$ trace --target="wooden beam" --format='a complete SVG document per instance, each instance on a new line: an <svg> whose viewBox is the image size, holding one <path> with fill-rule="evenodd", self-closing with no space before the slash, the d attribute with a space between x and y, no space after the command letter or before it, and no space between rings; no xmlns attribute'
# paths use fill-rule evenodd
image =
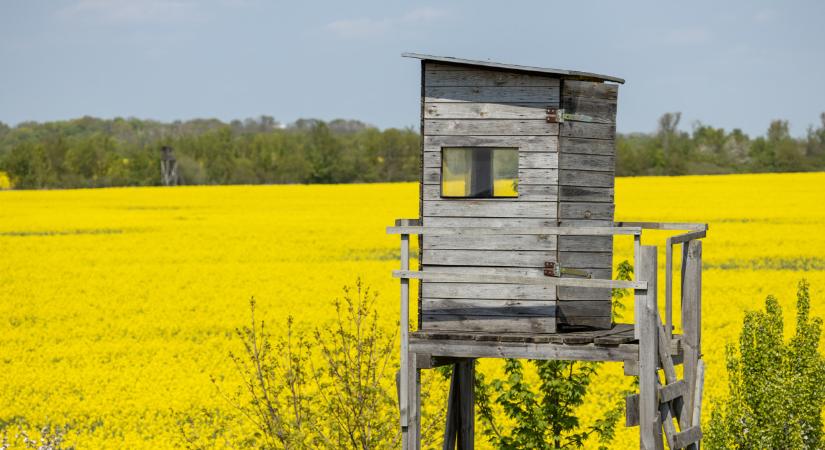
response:
<svg viewBox="0 0 825 450"><path fill-rule="evenodd" d="M409 408L408 413L408 450L420 450L421 438L421 406L420 389L421 385L420 374L421 371L417 367L416 359L417 355L411 352L408 367L408 378L409 382L408 391Z"/></svg>
<svg viewBox="0 0 825 450"><path fill-rule="evenodd" d="M695 428L701 430L701 410L703 390L704 380L704 370L705 368L703 359L699 359L697 365L696 378L696 382L693 399L691 425ZM698 440L697 443L690 445L689 449L694 450L698 450Z"/></svg>
<svg viewBox="0 0 825 450"><path fill-rule="evenodd" d="M423 226L393 226L386 229L387 234L446 235L484 236L497 235L548 235L593 236L626 235L640 235L642 230L640 227L445 227Z"/></svg>
<svg viewBox="0 0 825 450"><path fill-rule="evenodd" d="M639 250L639 260L637 266L637 272L639 280L648 282L648 288L636 290L636 302L642 304L644 308L641 315L636 317L636 326L639 331L639 380L640 398L639 402L640 442L641 448L645 450L657 450L661 444L661 431L659 419L657 375L657 363L658 349L656 319L658 313L656 297L657 276L656 275L657 261L656 246L641 246Z"/></svg>
<svg viewBox="0 0 825 450"><path fill-rule="evenodd" d="M454 450L457 437L457 433L460 417L459 402L458 398L460 388L459 383L459 379L457 371L458 361L453 366L448 397L445 429L442 450Z"/></svg>
<svg viewBox="0 0 825 450"><path fill-rule="evenodd" d="M474 450L474 383L475 363L475 359L467 359L455 365L459 375L459 407L460 413L459 430L457 438L457 446L458 450Z"/></svg>
<svg viewBox="0 0 825 450"><path fill-rule="evenodd" d="M697 364L701 355L701 297L702 275L702 241L693 240L683 246L682 304L682 319L683 337L682 342L684 350L684 369L685 379L688 383L688 392L695 393L696 385ZM685 404L688 411L693 411L693 399L690 395L685 400Z"/></svg>
<svg viewBox="0 0 825 450"><path fill-rule="evenodd" d="M709 225L698 223L679 223L657 222L620 221L622 222L615 222L615 226L624 227L640 227L644 229L671 230L707 231Z"/></svg>
<svg viewBox="0 0 825 450"><path fill-rule="evenodd" d="M517 358L547 360L620 361L632 360L638 357L638 346L634 344L623 344L611 347L597 346L593 344L573 345L546 343L466 341L459 341L428 339L411 339L410 343L411 351L429 354L434 357L477 358Z"/></svg>
<svg viewBox="0 0 825 450"><path fill-rule="evenodd" d="M400 393L399 406L400 404L400 423L402 430L402 446L405 450L409 450L410 436L409 430L410 416L410 412L409 408L410 400L409 396L410 388L410 367L411 365L409 347L409 278L401 278L400 283ZM401 269L406 271L409 267L409 234L402 234L400 251L401 257Z"/></svg>
<svg viewBox="0 0 825 450"><path fill-rule="evenodd" d="M536 276L500 275L481 275L474 273L423 271L397 270L392 272L394 277L403 279L418 279L432 282L455 283L509 284L516 284L540 286L557 286L628 289L645 289L649 283L645 281L621 280L588 279L584 278L567 278Z"/></svg>

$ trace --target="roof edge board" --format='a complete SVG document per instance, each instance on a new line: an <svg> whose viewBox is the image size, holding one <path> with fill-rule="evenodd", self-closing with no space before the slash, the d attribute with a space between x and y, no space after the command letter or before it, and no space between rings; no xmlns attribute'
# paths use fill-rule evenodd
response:
<svg viewBox="0 0 825 450"><path fill-rule="evenodd" d="M601 74L560 69L499 63L491 61L483 61L421 54L409 52L404 52L400 56L422 60L441 62L453 64L470 66L494 68L522 72L553 74L570 77L608 81L624 84L625 80L621 78Z"/></svg>

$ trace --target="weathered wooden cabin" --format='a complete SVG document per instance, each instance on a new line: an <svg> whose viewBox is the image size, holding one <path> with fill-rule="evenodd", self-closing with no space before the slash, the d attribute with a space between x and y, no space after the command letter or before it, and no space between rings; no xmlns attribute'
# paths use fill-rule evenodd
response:
<svg viewBox="0 0 825 450"><path fill-rule="evenodd" d="M421 138L420 218L398 220L387 232L401 236L401 269L393 274L401 280L401 362L399 398L404 449L419 449L420 370L444 364L454 365L443 449L473 448L473 374L475 358L488 357L604 361L623 361L627 375L640 375L640 394L627 399L627 425L640 425L641 448L661 448L664 436L670 448L696 447L701 437L699 417L703 368L700 359L701 238L706 235L707 225L614 221L615 122L620 78L592 73L414 54L402 55L421 60ZM666 241L665 321L660 320L657 299L657 248L641 245L642 229L684 230ZM612 280L613 240L615 235L634 237L636 280ZM612 317L611 293L614 288L635 289L634 324L615 324ZM672 295L673 247L682 245L681 284L681 334L674 334ZM409 279L420 279L417 306L418 329L410 334ZM419 271L409 270L409 235L419 236ZM674 364L685 364L685 379L677 379ZM658 369L664 370L664 382L660 381Z"/></svg>

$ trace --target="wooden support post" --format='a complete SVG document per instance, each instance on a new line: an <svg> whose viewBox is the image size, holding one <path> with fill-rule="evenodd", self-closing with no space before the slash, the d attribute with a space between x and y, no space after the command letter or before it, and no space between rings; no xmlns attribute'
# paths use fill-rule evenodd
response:
<svg viewBox="0 0 825 450"><path fill-rule="evenodd" d="M688 395L685 399L685 408L689 411L693 411L693 398L696 387L696 377L698 360L701 356L701 307L702 263L702 242L698 240L692 240L685 244L683 250L682 304L682 326L683 330L684 364L685 379L688 384ZM691 423L687 426L699 425Z"/></svg>
<svg viewBox="0 0 825 450"><path fill-rule="evenodd" d="M407 429L408 439L408 445L406 450L420 450L421 430L421 418L420 379L421 369L417 369L417 355L414 353L410 353L408 371L409 375L408 408L408 425Z"/></svg>
<svg viewBox="0 0 825 450"><path fill-rule="evenodd" d="M694 392L692 418L692 424L695 426L701 426L701 409L704 380L704 371L705 369L704 362L701 358L697 363L696 380L696 388Z"/></svg>
<svg viewBox="0 0 825 450"><path fill-rule="evenodd" d="M641 234L636 234L634 237L634 269L635 273L634 278L636 280L640 280L640 264ZM638 324L639 317L643 314L644 305L638 301L634 301L634 314L635 320ZM634 328L634 338L638 340L640 336L639 326Z"/></svg>
<svg viewBox="0 0 825 450"><path fill-rule="evenodd" d="M457 446L458 450L474 450L474 379L475 359L467 359L455 365L459 370L459 393L460 427L457 442Z"/></svg>
<svg viewBox="0 0 825 450"><path fill-rule="evenodd" d="M666 275L665 279L666 283L665 298L665 331L668 339L672 338L673 330L672 313L673 309L672 306L673 262L672 263L673 244L671 238L666 239Z"/></svg>
<svg viewBox="0 0 825 450"><path fill-rule="evenodd" d="M412 449L409 429L410 415L410 399L409 395L411 383L410 375L411 369L416 369L409 352L409 278L400 278L400 362L399 397L400 423L402 435L402 450ZM409 234L401 234L401 270L409 270Z"/></svg>
<svg viewBox="0 0 825 450"><path fill-rule="evenodd" d="M454 364L448 401L447 416L443 446L443 450L472 450L474 446L474 381L475 359L466 358Z"/></svg>
<svg viewBox="0 0 825 450"><path fill-rule="evenodd" d="M456 442L458 429L460 420L459 395L460 384L458 370L458 363L454 363L452 371L450 386L448 397L444 438L442 450L454 450Z"/></svg>
<svg viewBox="0 0 825 450"><path fill-rule="evenodd" d="M640 442L640 447L645 450L657 450L663 447L661 425L659 418L657 361L658 355L657 284L657 255L655 246L640 246L636 272L639 280L648 282L648 288L644 290L636 289L635 294L635 303L642 306L641 314L636 316L636 327L639 331L639 382L640 396L639 400Z"/></svg>

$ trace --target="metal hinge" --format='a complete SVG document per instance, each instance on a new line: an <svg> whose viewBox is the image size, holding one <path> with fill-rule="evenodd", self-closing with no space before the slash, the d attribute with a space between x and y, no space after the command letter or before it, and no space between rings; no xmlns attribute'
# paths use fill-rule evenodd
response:
<svg viewBox="0 0 825 450"><path fill-rule="evenodd" d="M558 277L566 275L573 276L577 276L585 278L592 278L592 273L579 269L567 268L563 268L555 262L549 261L544 263L544 275L550 277Z"/></svg>
<svg viewBox="0 0 825 450"><path fill-rule="evenodd" d="M557 123L564 122L564 109L554 108L546 108L546 123Z"/></svg>
<svg viewBox="0 0 825 450"><path fill-rule="evenodd" d="M568 121L611 124L610 120L601 119L583 114L566 113L563 108L546 108L546 123L562 123Z"/></svg>

